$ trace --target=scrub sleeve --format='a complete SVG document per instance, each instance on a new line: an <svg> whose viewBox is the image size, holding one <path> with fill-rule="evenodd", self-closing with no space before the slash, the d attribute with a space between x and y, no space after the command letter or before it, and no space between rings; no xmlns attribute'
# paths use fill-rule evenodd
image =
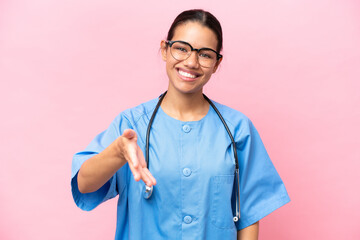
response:
<svg viewBox="0 0 360 240"><path fill-rule="evenodd" d="M132 128L125 117L122 115L118 115L112 122L108 128L108 129L97 135L86 148L84 151L79 152L74 155L72 162L71 182L72 192L73 198L77 206L82 210L89 211L93 209L103 202L107 200L115 197L119 193L119 189L124 189L126 179L125 178L126 174L121 175L119 176L123 176L123 179L117 179L119 174L116 174L99 189L97 191L90 193L84 193L79 192L78 188L77 175L80 168L83 163L88 159L97 154L101 152L115 140L122 135L122 132L126 129ZM125 167L124 167L117 172L125 171Z"/></svg>
<svg viewBox="0 0 360 240"><path fill-rule="evenodd" d="M283 183L272 162L269 157L258 132L251 121L247 117L246 119L247 124L244 124L238 133L236 144L239 159L240 177L240 212L241 216L239 221L235 223L237 230L240 230L256 222L290 201L290 199Z"/></svg>

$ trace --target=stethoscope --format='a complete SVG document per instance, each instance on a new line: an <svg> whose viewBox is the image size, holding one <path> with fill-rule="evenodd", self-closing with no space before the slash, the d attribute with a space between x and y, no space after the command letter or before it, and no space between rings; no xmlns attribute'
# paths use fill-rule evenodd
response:
<svg viewBox="0 0 360 240"><path fill-rule="evenodd" d="M236 214L233 218L234 222L238 221L240 217L240 201L239 180L239 169L238 160L235 142L233 137L225 121L222 116L218 110L209 98L204 94L203 95L204 97L209 103L215 111L222 122L232 142L233 149L235 161L235 169L236 185L237 183L236 190L237 191L236 198ZM146 163L149 170L149 143L150 131L152 124L152 123L164 97L166 95L167 91L160 95L159 100L150 119L147 130L146 135ZM151 196L153 192L153 186L150 187L146 185L144 187L143 197L148 200Z"/></svg>

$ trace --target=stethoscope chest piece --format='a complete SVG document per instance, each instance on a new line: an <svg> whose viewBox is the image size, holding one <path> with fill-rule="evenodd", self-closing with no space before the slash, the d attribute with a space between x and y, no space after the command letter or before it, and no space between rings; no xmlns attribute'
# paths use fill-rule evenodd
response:
<svg viewBox="0 0 360 240"><path fill-rule="evenodd" d="M153 192L153 186L150 187L146 185L144 185L143 197L146 199L149 199L151 196Z"/></svg>

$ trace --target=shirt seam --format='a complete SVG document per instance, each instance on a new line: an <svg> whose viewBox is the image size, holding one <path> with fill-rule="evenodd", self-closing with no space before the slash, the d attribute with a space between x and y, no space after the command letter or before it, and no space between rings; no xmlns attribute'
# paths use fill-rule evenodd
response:
<svg viewBox="0 0 360 240"><path fill-rule="evenodd" d="M144 117L144 115L148 116L149 113L153 111L154 111L154 110L156 106L156 105L150 109L148 110L150 111L147 111L146 107L144 112L140 112L136 111L138 113L140 113L140 115L134 119L134 125L137 125L138 121ZM129 122L130 123L131 123L130 119L130 115L129 117L128 113L124 112L124 116Z"/></svg>

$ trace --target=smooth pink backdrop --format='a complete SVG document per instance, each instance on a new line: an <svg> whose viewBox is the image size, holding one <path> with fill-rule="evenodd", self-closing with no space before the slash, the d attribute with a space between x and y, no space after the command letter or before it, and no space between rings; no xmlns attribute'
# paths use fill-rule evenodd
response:
<svg viewBox="0 0 360 240"><path fill-rule="evenodd" d="M91 212L83 212L74 205L70 189L70 171L72 155L81 150L123 110L158 96L168 86L163 62L159 54L159 42L164 39L172 21L179 12L190 8L203 8L212 12L222 23L224 35L224 60L218 72L207 85L205 91L211 98L241 111L251 118L258 129L269 153L290 194L291 202L260 221L260 239L286 240L323 239L360 239L360 183L359 179L360 159L360 80L360 2L355 0L231 1L202 0L198 1L109 1L1 0L0 5L0 87L1 124L0 197L0 239L8 240L19 239L35 240L60 239L113 239L116 219L116 199L110 200Z"/></svg>

